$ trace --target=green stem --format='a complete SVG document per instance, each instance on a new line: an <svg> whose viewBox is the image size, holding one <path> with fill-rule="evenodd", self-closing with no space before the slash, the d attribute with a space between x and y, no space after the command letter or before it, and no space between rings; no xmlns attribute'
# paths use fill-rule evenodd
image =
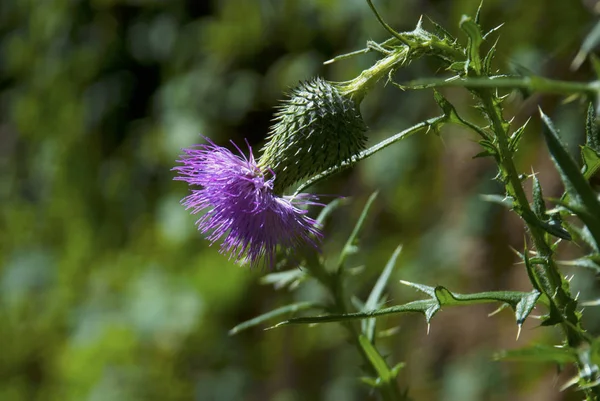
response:
<svg viewBox="0 0 600 401"><path fill-rule="evenodd" d="M450 79L416 80L400 87L418 89L444 87L462 87L475 90L484 89L516 89L525 90L529 92L536 92L568 95L581 94L596 96L600 93L600 81L582 82L575 82L555 80L537 76L514 77L510 76L500 76L496 77L474 77Z"/></svg>
<svg viewBox="0 0 600 401"><path fill-rule="evenodd" d="M377 11L371 0L367 0L371 9L380 23L393 37L385 42L378 48L385 52L384 45L392 48L386 56L370 68L364 71L357 77L349 81L339 83L340 93L351 97L355 100L356 104L360 104L367 92L383 77L392 73L403 64L411 61L425 54L432 54L446 61L459 57L464 57L464 53L438 37L422 29L420 20L414 31L399 33L388 25ZM326 61L328 63L357 54L364 53L365 49ZM393 43L395 41L400 43Z"/></svg>
<svg viewBox="0 0 600 401"><path fill-rule="evenodd" d="M331 176L344 170L382 150L389 146L414 134L426 128L429 128L443 122L447 119L447 116L444 115L432 118L417 124L390 137L367 149L354 156L349 160L328 169L311 178L300 185L295 192L294 197L311 186Z"/></svg>
<svg viewBox="0 0 600 401"><path fill-rule="evenodd" d="M348 314L348 309L346 299L345 290L341 279L343 275L336 273L332 274L326 271L323 265L318 259L318 255L314 252L307 252L307 259L308 268L316 279L329 291L333 299L335 312L341 314ZM354 344L369 370L369 374L377 377L377 372L363 348L360 344L359 339L360 333L353 321L347 321L342 324L349 332L352 343ZM386 382L382 382L383 386L379 388L384 401L402 401L404 399L396 383Z"/></svg>
<svg viewBox="0 0 600 401"><path fill-rule="evenodd" d="M396 48L387 56L379 60L371 67L361 72L359 76L349 81L338 83L338 87L341 93L350 97L355 101L357 105L360 104L366 94L380 79L394 71L397 68L406 60L408 49L405 45Z"/></svg>
<svg viewBox="0 0 600 401"><path fill-rule="evenodd" d="M539 256L545 263L536 266L540 267L533 271L535 279L551 304L551 308L555 308L559 313L560 323L567 339L568 345L574 349L578 348L586 341L576 313L576 301L568 294L568 288L563 287L563 281L557 266L553 258L553 252L546 240L544 231L536 225L530 223L525 216L533 214L523 188L513 160L513 153L510 149L508 141L508 133L505 128L501 111L495 104L493 93L488 89L481 89L473 91L481 100L484 108L492 123L492 127L496 135L499 153L498 161L506 179L505 183L507 191L513 198L513 208L524 220ZM584 390L587 397L592 400L598 400L600 395L600 388L592 387ZM580 371L586 366L585 362L580 360L578 364Z"/></svg>
<svg viewBox="0 0 600 401"><path fill-rule="evenodd" d="M429 33L421 28L421 24L422 20L420 19L415 30L411 32L403 32L401 33L396 31L384 21L382 17L374 6L371 0L366 1L379 22L393 37L416 53L430 53L447 61L453 59L464 57L464 53L459 49L447 43L436 36Z"/></svg>
<svg viewBox="0 0 600 401"><path fill-rule="evenodd" d="M509 147L508 136L500 111L494 104L494 96L489 89L482 89L475 92L481 100L485 110L491 121L497 140L500 166L504 173L507 191L513 198L514 209L524 220L528 228L534 244L540 257L547 262L542 264L540 269L535 269L535 273L542 290L560 312L563 320L562 326L570 346L576 347L581 343L582 338L577 329L579 325L574 308L570 307L574 301L565 291L562 286L563 281L552 256L552 251L546 240L544 231L536 225L529 223L525 217L533 214L514 163L513 154Z"/></svg>

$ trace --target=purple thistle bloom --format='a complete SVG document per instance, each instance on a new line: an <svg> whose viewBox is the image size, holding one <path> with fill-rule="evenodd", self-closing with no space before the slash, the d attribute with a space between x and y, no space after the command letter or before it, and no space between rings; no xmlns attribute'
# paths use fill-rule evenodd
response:
<svg viewBox="0 0 600 401"><path fill-rule="evenodd" d="M221 253L227 253L237 261L248 259L252 267L256 266L262 257L269 267L274 267L276 249L278 245L291 251L307 244L318 249L318 243L322 235L316 221L306 215L307 211L296 206L317 204L315 195L301 194L294 198L277 196L273 192L274 173L268 169L261 168L256 162L249 145L249 158L232 142L240 154L239 156L205 138L209 143L186 149L178 162L183 165L173 168L179 175L174 178L202 188L192 190L191 194L182 200L182 204L194 214L206 210L205 214L196 222L198 228L212 244L224 236L221 246Z"/></svg>

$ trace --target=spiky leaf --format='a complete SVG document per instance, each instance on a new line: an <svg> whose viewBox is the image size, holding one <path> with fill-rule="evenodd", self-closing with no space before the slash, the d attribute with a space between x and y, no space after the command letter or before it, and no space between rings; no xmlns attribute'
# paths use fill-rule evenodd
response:
<svg viewBox="0 0 600 401"><path fill-rule="evenodd" d="M229 331L229 334L232 335L236 334L243 330L256 326L268 320L285 314L292 313L304 310L313 309L323 309L323 306L312 302L300 302L281 307L273 310L241 323L237 325Z"/></svg>
<svg viewBox="0 0 600 401"><path fill-rule="evenodd" d="M592 270L597 274L600 274L600 254L591 254L580 258L568 261L561 261L560 263L564 265L584 268Z"/></svg>
<svg viewBox="0 0 600 401"><path fill-rule="evenodd" d="M370 209L378 194L377 191L370 196L365 205L358 220L354 227L341 252L339 257L336 270L340 271L347 257L348 256L356 251L355 243L361 230Z"/></svg>
<svg viewBox="0 0 600 401"><path fill-rule="evenodd" d="M567 191L572 201L559 203L563 206L577 214L586 225L595 239L597 243L600 243L600 203L598 199L575 162L571 157L559 138L558 133L550 119L540 110L541 117L543 122L543 132L549 151L556 166Z"/></svg>
<svg viewBox="0 0 600 401"><path fill-rule="evenodd" d="M586 145L593 149L598 153L600 153L600 132L597 121L596 117L596 113L592 102L590 102L588 108L587 116L586 121Z"/></svg>
<svg viewBox="0 0 600 401"><path fill-rule="evenodd" d="M434 315L444 306L453 306L497 302L508 304L515 312L515 317L519 327L531 312L538 300L541 293L536 290L529 292L507 291L493 291L470 294L464 294L454 293L441 286L433 287L402 281L401 282L429 295L429 299L414 301L401 305L375 310L341 314L331 314L294 318L282 322L273 327L292 324L323 323L366 319L384 315L413 312L422 313L429 324Z"/></svg>
<svg viewBox="0 0 600 401"><path fill-rule="evenodd" d="M483 70L486 75L493 75L492 66L492 62L495 56L496 52L496 48L498 41L496 40L494 44L490 49L484 58L483 63Z"/></svg>
<svg viewBox="0 0 600 401"><path fill-rule="evenodd" d="M569 348L563 347L558 347L539 344L535 344L527 347L513 350L502 351L493 357L497 360L523 361L536 362L554 362L558 364L573 363L577 362L577 356L575 352Z"/></svg>
<svg viewBox="0 0 600 401"><path fill-rule="evenodd" d="M482 63L479 52L480 47L483 41L483 36L480 28L477 22L470 17L467 16L463 16L460 25L461 29L468 35L467 56L467 63L465 67L465 73L469 76L469 70L473 70L478 76L482 71Z"/></svg>
<svg viewBox="0 0 600 401"><path fill-rule="evenodd" d="M543 199L542 189L538 179L535 175L533 178L533 199L532 208L536 216L540 219L545 219L547 218L546 214L546 210L545 203Z"/></svg>
<svg viewBox="0 0 600 401"><path fill-rule="evenodd" d="M512 134L509 140L509 147L512 152L516 152L524 131L527 126L529 122L529 118L527 121Z"/></svg>
<svg viewBox="0 0 600 401"><path fill-rule="evenodd" d="M584 165L582 171L584 178L587 180L591 179L600 169L600 154L590 146L582 146L581 153Z"/></svg>

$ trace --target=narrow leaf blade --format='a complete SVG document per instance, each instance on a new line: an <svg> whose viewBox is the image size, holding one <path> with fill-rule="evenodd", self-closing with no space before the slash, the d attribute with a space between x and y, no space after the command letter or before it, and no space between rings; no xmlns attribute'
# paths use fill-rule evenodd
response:
<svg viewBox="0 0 600 401"><path fill-rule="evenodd" d="M392 373L388 367L386 362L376 349L371 343L366 336L360 334L359 338L359 342L361 347L365 353L372 365L375 369L378 375L384 382L389 382L392 378Z"/></svg>
<svg viewBox="0 0 600 401"><path fill-rule="evenodd" d="M300 302L291 304L278 308L249 320L248 320L237 325L229 331L229 335L233 335L238 333L243 330L256 326L266 321L271 319L285 314L292 313L304 310L315 309L322 309L323 307L317 303L309 302Z"/></svg>
<svg viewBox="0 0 600 401"><path fill-rule="evenodd" d="M574 363L578 360L576 356L569 348L561 348L539 344L513 350L503 351L495 355L496 360L524 361L535 362L552 362L560 364L569 363Z"/></svg>
<svg viewBox="0 0 600 401"><path fill-rule="evenodd" d="M573 200L575 204L568 205L571 209L579 211L578 215L580 216L591 232L597 243L600 243L600 203L595 194L578 167L560 141L558 134L551 120L540 110L540 114L543 122L543 133L550 153L568 193Z"/></svg>
<svg viewBox="0 0 600 401"><path fill-rule="evenodd" d="M337 270L341 269L344 262L348 255L353 252L354 248L354 244L363 225L370 209L378 194L377 192L374 192L369 198L366 203L359 218L340 255L337 265Z"/></svg>
<svg viewBox="0 0 600 401"><path fill-rule="evenodd" d="M384 269L373 288L362 310L373 310L377 308L382 295L396 264L397 259L402 249L402 246L398 246L388 261ZM366 323L364 329L364 333L370 341L373 341L375 330L375 319L369 319Z"/></svg>

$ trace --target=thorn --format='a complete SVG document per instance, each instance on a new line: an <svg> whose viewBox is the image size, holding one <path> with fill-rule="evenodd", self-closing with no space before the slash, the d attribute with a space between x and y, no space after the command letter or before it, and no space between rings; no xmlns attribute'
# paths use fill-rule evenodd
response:
<svg viewBox="0 0 600 401"><path fill-rule="evenodd" d="M492 312L488 314L488 317L491 317L497 314L504 309L506 304L504 304L502 305Z"/></svg>
<svg viewBox="0 0 600 401"><path fill-rule="evenodd" d="M509 245L510 250L511 250L518 256L522 258L523 256L517 249ZM519 262L522 263L524 262Z"/></svg>
<svg viewBox="0 0 600 401"><path fill-rule="evenodd" d="M533 165L531 168L532 173L531 173L530 177L535 177L540 173L536 172L535 171L533 168Z"/></svg>
<svg viewBox="0 0 600 401"><path fill-rule="evenodd" d="M518 329L516 337L516 341L518 341L521 333L522 325L523 324L518 324Z"/></svg>
<svg viewBox="0 0 600 401"><path fill-rule="evenodd" d="M574 377L567 381L564 385L560 387L560 392L564 391L568 388L578 383L579 381L579 376L574 376Z"/></svg>
<svg viewBox="0 0 600 401"><path fill-rule="evenodd" d="M324 62L323 61L323 65L326 65L331 64L335 62L335 59L330 59L328 60Z"/></svg>
<svg viewBox="0 0 600 401"><path fill-rule="evenodd" d="M267 331L275 329L284 325L285 325L285 322L281 322L274 325L263 329L263 331Z"/></svg>
<svg viewBox="0 0 600 401"><path fill-rule="evenodd" d="M445 82L450 82L461 79L461 76L457 75L454 76L446 79L445 78Z"/></svg>
<svg viewBox="0 0 600 401"><path fill-rule="evenodd" d="M540 116L545 116L545 115L542 110L541 108L542 107L538 105L538 110L540 114Z"/></svg>
<svg viewBox="0 0 600 401"><path fill-rule="evenodd" d="M414 30L418 30L422 28L422 25L423 15L421 15L416 26L416 29Z"/></svg>
<svg viewBox="0 0 600 401"><path fill-rule="evenodd" d="M428 323L427 326L427 335L429 335L430 329L430 323Z"/></svg>

